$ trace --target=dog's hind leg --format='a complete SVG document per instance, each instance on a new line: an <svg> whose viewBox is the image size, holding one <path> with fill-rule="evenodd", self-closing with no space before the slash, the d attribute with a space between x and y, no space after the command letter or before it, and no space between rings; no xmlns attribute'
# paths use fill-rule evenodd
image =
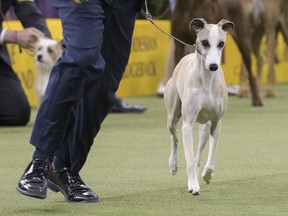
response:
<svg viewBox="0 0 288 216"><path fill-rule="evenodd" d="M202 152L206 145L209 138L211 122L210 121L206 124L199 124L199 142L195 158L195 161L197 169L197 173L198 175L199 166L200 168L201 156Z"/></svg>
<svg viewBox="0 0 288 216"><path fill-rule="evenodd" d="M213 176L213 172L215 167L215 155L219 138L221 127L221 119L218 123L214 124L215 126L214 128L212 123L212 126L211 124L210 135L209 146L208 159L206 164L202 173L202 177L204 181L208 184L209 184Z"/></svg>
<svg viewBox="0 0 288 216"><path fill-rule="evenodd" d="M167 114L167 127L171 135L170 153L169 162L169 168L172 175L175 175L178 169L178 135L177 124L181 116L181 102L176 90L176 86L171 82L168 82L165 89L164 97L164 101L166 106Z"/></svg>
<svg viewBox="0 0 288 216"><path fill-rule="evenodd" d="M168 121L168 128L171 134L170 154L169 161L169 168L172 175L175 175L178 169L178 161L179 163L178 156L178 136L177 123L180 117L179 115L178 119L172 120L174 119L169 118Z"/></svg>

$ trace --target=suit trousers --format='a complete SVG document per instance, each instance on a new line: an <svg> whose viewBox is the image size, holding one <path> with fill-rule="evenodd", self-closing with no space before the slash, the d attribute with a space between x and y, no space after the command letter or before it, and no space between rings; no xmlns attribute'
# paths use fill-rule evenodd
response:
<svg viewBox="0 0 288 216"><path fill-rule="evenodd" d="M86 160L94 139L100 129L101 124L115 103L115 93L118 87L128 61L131 47L131 43L137 11L140 0L136 1L125 1L117 7L112 8L100 0L90 0L89 2L81 4L75 4L68 0L54 0L54 5L57 10L62 23L64 43L64 50L61 57L53 67L44 98L39 108L32 133L30 143L39 149L48 152L53 152L55 155L55 163L69 168L76 173L80 171Z"/></svg>

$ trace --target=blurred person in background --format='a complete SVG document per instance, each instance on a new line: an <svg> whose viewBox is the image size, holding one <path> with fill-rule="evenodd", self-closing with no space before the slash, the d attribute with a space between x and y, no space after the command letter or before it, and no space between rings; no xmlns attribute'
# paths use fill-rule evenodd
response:
<svg viewBox="0 0 288 216"><path fill-rule="evenodd" d="M32 51L37 38L45 36L50 37L50 34L46 25L45 19L35 4L32 0L1 0L0 9L1 12L0 17L1 26L0 31L0 126L21 126L25 125L29 122L31 109L26 95L16 74L11 65L11 61L8 53L6 43L12 43L28 49ZM23 30L17 30L8 28L4 29L2 28L5 15L13 6L15 14L22 24L24 28Z"/></svg>
<svg viewBox="0 0 288 216"><path fill-rule="evenodd" d="M159 97L163 97L164 93L165 87L168 81L171 77L173 73L175 65L174 55L175 49L175 42L173 38L172 40L171 38L170 43L169 51L166 63L166 67L161 81L159 82L157 90L157 94ZM169 0L169 1L171 16L173 16L173 12L175 8L177 0Z"/></svg>

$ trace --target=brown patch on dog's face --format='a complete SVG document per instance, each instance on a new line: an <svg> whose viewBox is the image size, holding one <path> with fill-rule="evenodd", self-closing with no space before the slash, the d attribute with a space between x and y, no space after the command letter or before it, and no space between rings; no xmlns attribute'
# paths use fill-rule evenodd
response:
<svg viewBox="0 0 288 216"><path fill-rule="evenodd" d="M58 58L59 56L59 50L57 48L59 47L55 46L48 46L47 48L47 52L55 62Z"/></svg>
<svg viewBox="0 0 288 216"><path fill-rule="evenodd" d="M35 43L35 48L33 53L36 67L36 79L35 86L37 94L41 101L44 96L52 68L55 63L61 55L62 51L63 51L62 42L54 40L52 40L48 38L41 38Z"/></svg>

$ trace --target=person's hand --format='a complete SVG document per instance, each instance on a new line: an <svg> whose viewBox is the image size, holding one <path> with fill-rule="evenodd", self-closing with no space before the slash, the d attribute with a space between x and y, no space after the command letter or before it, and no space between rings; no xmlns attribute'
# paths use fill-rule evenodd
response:
<svg viewBox="0 0 288 216"><path fill-rule="evenodd" d="M20 31L18 31L17 38L17 42L21 47L29 49L31 51L33 51L37 40L41 37L44 37L44 33L37 29L33 27L28 27L30 28L26 28Z"/></svg>

